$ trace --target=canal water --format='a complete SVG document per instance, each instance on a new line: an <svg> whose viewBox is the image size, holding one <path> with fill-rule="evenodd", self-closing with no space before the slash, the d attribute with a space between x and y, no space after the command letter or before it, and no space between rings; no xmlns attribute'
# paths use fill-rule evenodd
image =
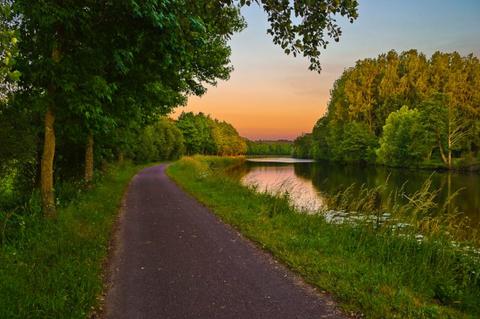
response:
<svg viewBox="0 0 480 319"><path fill-rule="evenodd" d="M351 165L326 162L317 162L287 158L249 158L245 163L236 173L240 176L242 183L249 186L255 186L260 191L266 191L274 193L288 192L293 204L300 209L313 212L321 209L324 205L326 197L333 195L353 184L358 186L364 185L370 189L384 184L382 198L386 198L390 192L402 189L405 195L412 194L419 190L428 178L432 180L431 190L438 189L437 202L442 204L456 192L458 192L451 202L450 209L455 209L470 220L469 224L476 227L480 227L480 174L476 172L450 172L391 168L380 166L369 166ZM406 202L407 197L403 197Z"/></svg>

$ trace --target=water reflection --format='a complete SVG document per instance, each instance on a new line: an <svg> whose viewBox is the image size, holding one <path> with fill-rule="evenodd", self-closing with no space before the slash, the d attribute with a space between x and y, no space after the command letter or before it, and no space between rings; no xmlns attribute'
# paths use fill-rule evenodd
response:
<svg viewBox="0 0 480 319"><path fill-rule="evenodd" d="M354 183L359 186L364 185L370 188L383 185L388 181L387 185L384 189L384 196L403 187L406 194L411 194L419 190L428 177L432 179L432 189L440 189L438 197L439 202L443 202L455 192L459 192L450 205L450 209L462 212L472 220L472 224L478 226L480 222L480 173L434 172L424 170L394 169L393 168L366 166L333 164L328 162L302 163L286 163L270 162L266 160L261 162L248 162L237 172L240 176L243 183L247 185L255 185L262 191L266 190L272 192L283 192L288 191L292 199L294 205L300 208L311 210L316 210L322 206L325 196L332 195Z"/></svg>
<svg viewBox="0 0 480 319"><path fill-rule="evenodd" d="M257 166L249 170L247 174L243 176L241 180L243 184L257 187L257 190L262 192L264 191L271 192L276 194L288 192L293 201L293 203L298 209L310 212L319 210L323 205L323 201L320 195L310 179L304 178L295 174L295 171L292 165L276 165L274 166Z"/></svg>

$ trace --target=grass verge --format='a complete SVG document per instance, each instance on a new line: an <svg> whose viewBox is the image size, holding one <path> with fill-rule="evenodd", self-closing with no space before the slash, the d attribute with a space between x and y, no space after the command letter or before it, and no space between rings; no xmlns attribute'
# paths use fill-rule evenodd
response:
<svg viewBox="0 0 480 319"><path fill-rule="evenodd" d="M57 220L45 220L40 213L34 214L18 215L15 220L15 234L10 234L0 247L0 318L86 318L97 304L97 298L102 291L102 264L106 258L111 231L117 215L122 196L128 183L132 177L141 167L127 164L110 168L107 174L100 179L94 188L81 194L64 207L59 208Z"/></svg>
<svg viewBox="0 0 480 319"><path fill-rule="evenodd" d="M237 228L243 234L260 245L301 275L308 282L332 293L346 311L364 315L369 318L480 318L480 267L478 259L464 254L452 247L450 239L439 236L419 242L414 236L398 236L394 232L384 231L362 225L343 224L337 225L326 222L323 215L309 215L298 213L290 206L287 198L268 195L242 186L238 180L224 173L233 166L241 164L242 160L237 158L196 157L185 157L169 167L167 173L188 192L212 209L221 219Z"/></svg>

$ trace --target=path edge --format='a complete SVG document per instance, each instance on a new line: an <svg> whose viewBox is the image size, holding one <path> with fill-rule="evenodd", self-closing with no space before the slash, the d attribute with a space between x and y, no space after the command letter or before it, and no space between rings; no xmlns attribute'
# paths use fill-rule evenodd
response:
<svg viewBox="0 0 480 319"><path fill-rule="evenodd" d="M118 265L121 254L123 250L123 247L121 239L123 233L123 229L122 227L125 216L127 204L128 193L133 182L140 173L147 168L162 164L154 164L146 167L143 167L137 172L133 176L124 188L122 197L117 207L117 213L114 222L110 231L106 257L102 262L102 269L101 274L102 288L101 292L97 295L96 303L87 318L90 319L105 319L107 314L106 301L108 293L114 288L113 283L116 271L116 265Z"/></svg>

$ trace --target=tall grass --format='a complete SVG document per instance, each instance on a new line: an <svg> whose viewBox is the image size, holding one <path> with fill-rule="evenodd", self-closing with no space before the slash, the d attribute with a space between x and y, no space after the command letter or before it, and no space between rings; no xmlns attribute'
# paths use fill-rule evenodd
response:
<svg viewBox="0 0 480 319"><path fill-rule="evenodd" d="M452 202L460 190L451 195L442 204L438 200L439 189L432 189L432 181L429 177L420 188L412 194L407 194L403 186L390 192L384 199L379 195L386 192L381 189L387 187L388 180L382 185L372 188L368 188L363 185L357 187L353 184L332 196L326 196L325 201L327 213L335 215L335 211L339 211L345 222L353 222L357 224L365 224L361 227L372 227L379 231L396 232L397 235L414 236L417 240L422 239L426 236L436 240L448 240L455 246L461 245L465 249L475 252L474 247L479 248L480 244L479 229L472 227L468 219L453 206Z"/></svg>
<svg viewBox="0 0 480 319"><path fill-rule="evenodd" d="M239 160L195 157L184 159L169 167L168 172L182 187L208 206L219 216L302 275L307 281L333 294L345 310L364 315L369 318L478 318L480 314L480 257L474 250L462 249L479 242L467 236L467 242L458 237L461 233L453 233L453 221L427 216L426 212L432 207L435 198L434 193L427 185L416 194L411 194L411 203L402 205L392 197L390 204L389 218L384 218L387 213L378 195L378 190L365 188L355 195L352 189L347 189L330 199L328 205L336 211L354 212L356 222L330 223L324 214L302 214L291 206L287 195L279 196L259 192L241 185L238 179L228 177L225 172L230 166L239 164ZM395 225L408 216L409 220L402 223L411 225L400 231Z"/></svg>

